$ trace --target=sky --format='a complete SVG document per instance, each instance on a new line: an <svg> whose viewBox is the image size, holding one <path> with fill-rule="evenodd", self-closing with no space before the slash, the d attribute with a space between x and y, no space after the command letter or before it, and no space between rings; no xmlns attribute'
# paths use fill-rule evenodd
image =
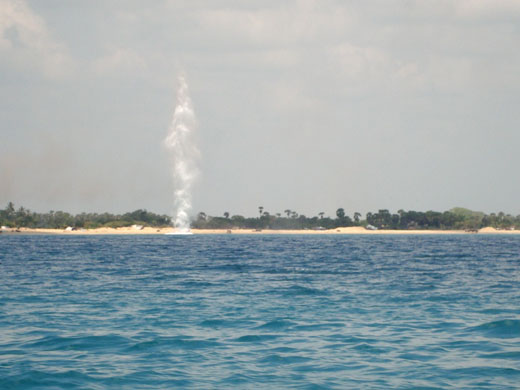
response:
<svg viewBox="0 0 520 390"><path fill-rule="evenodd" d="M172 215L173 197L170 163L164 141L174 111L178 72L185 73L197 119L196 138L200 152L198 180L193 190L193 213L257 215L259 206L272 213L290 209L311 217L322 211L333 217L340 206L348 213L383 210L446 210L458 205L480 211L520 214L519 148L520 144L520 1L514 0L304 0L216 1L188 0L127 1L0 0L0 208L10 201L37 211L62 210L68 211L125 212L141 208Z"/></svg>

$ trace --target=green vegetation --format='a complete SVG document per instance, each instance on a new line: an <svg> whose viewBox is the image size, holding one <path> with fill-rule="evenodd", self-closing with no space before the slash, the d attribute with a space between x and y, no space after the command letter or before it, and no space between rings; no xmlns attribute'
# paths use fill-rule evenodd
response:
<svg viewBox="0 0 520 390"><path fill-rule="evenodd" d="M192 228L209 229L228 229L237 228L260 229L331 229L340 227L373 225L379 229L400 229L404 230L415 229L425 230L430 229L453 230L477 229L488 226L500 229L520 228L520 215L515 217L501 212L497 214L493 213L487 215L481 212L476 212L462 208L454 208L448 211L442 212L429 211L423 212L400 210L393 215L389 210L383 209L375 213L370 212L366 214L366 218L362 220L360 212L354 212L352 218L347 215L344 208L338 208L336 212L336 218L326 217L323 212L319 212L318 216L307 217L289 209L284 210L284 216L280 213L271 214L260 205L259 209L259 216L249 218L239 215L229 216L229 212L225 212L223 217L212 217L201 211L192 223Z"/></svg>
<svg viewBox="0 0 520 390"><path fill-rule="evenodd" d="M33 212L23 207L16 210L13 203L9 202L6 208L0 211L0 222L1 226L16 227L41 228L50 228L63 229L69 226L76 228L120 227L136 225L152 226L156 227L171 225L171 218L165 215L160 215L144 210L138 210L120 215L108 213L83 213L75 215L61 211L51 211L47 213L39 213Z"/></svg>
<svg viewBox="0 0 520 390"><path fill-rule="evenodd" d="M321 230L352 226L364 226L371 225L379 229L418 229L425 230L429 229L452 230L478 229L484 227L493 227L499 229L520 229L520 215L515 217L502 212L487 214L462 208L456 208L443 212L430 211L424 212L399 210L393 214L388 210L382 209L377 212L368 212L364 220L359 212L354 212L352 218L347 214L344 208L337 208L334 218L326 216L324 212L319 212L317 216L309 217L302 215L291 209L286 209L281 213L270 213L260 205L257 217L246 217L239 215L231 215L228 211L224 212L222 217L208 215L201 211L192 222L192 227L202 229L308 229ZM44 228L52 228L63 229L69 226L76 228L121 227L136 225L159 227L171 225L171 218L165 215L160 215L144 210L138 210L120 215L105 213L83 213L75 215L61 211L51 211L47 213L39 213L33 212L23 207L16 209L13 203L9 202L5 208L0 211L0 225L11 227Z"/></svg>

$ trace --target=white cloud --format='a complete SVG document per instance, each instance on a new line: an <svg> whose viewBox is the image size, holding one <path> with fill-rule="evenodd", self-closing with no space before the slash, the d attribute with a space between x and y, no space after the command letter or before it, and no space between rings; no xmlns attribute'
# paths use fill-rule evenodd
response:
<svg viewBox="0 0 520 390"><path fill-rule="evenodd" d="M277 4L270 7L228 8L211 9L199 11L198 16L199 23L204 27L225 38L231 38L236 42L244 41L251 45L268 45L272 47L284 46L298 43L303 44L319 44L322 39L342 33L352 25L353 19L347 8L340 6L331 7L332 2L319 2L311 0L303 0L281 5Z"/></svg>
<svg viewBox="0 0 520 390"><path fill-rule="evenodd" d="M125 73L130 73L136 71L143 71L148 67L143 57L139 55L136 51L126 48L116 48L109 54L94 61L93 66L94 71L99 74L111 74L124 72Z"/></svg>
<svg viewBox="0 0 520 390"><path fill-rule="evenodd" d="M269 90L273 106L285 115L289 112L304 112L312 110L316 110L322 108L319 101L313 98L306 90L303 85L300 85L295 82L285 81L278 81L269 85Z"/></svg>
<svg viewBox="0 0 520 390"><path fill-rule="evenodd" d="M390 65L391 59L380 49L372 47L362 47L354 45L350 43L344 43L332 46L328 50L329 61L340 71L342 75L354 80L359 80L362 78L369 78L381 75L381 73L386 73L387 69Z"/></svg>
<svg viewBox="0 0 520 390"><path fill-rule="evenodd" d="M17 67L30 68L37 66L45 76L52 78L60 78L70 73L72 69L72 61L66 52L65 47L53 39L43 19L33 12L23 0L0 0L0 51L4 60Z"/></svg>
<svg viewBox="0 0 520 390"><path fill-rule="evenodd" d="M520 2L517 0L462 0L453 2L457 14L465 17L490 18L494 18L498 17L505 18L518 17L520 13Z"/></svg>

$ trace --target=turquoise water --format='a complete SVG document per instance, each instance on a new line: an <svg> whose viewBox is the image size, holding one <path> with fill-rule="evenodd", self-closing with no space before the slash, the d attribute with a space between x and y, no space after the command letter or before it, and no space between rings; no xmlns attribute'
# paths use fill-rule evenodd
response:
<svg viewBox="0 0 520 390"><path fill-rule="evenodd" d="M321 389L518 389L520 381L520 236L183 236L4 236L0 236L0 389Z"/></svg>

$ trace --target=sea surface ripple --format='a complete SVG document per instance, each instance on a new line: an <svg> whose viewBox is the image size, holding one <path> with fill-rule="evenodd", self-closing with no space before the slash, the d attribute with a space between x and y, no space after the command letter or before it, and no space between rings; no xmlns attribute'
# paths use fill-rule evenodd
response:
<svg viewBox="0 0 520 390"><path fill-rule="evenodd" d="M253 236L24 236L0 235L0 389L292 389L519 389L520 379L520 236Z"/></svg>

